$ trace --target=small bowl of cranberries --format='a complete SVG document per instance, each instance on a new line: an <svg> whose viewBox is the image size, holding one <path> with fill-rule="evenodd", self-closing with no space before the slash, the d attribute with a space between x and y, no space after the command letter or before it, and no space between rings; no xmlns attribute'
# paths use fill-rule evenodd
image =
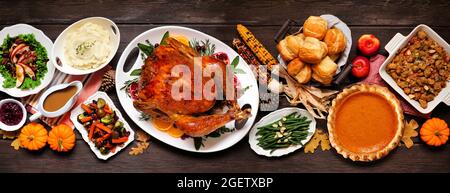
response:
<svg viewBox="0 0 450 193"><path fill-rule="evenodd" d="M7 131L14 131L20 129L24 124L26 120L27 116L26 111L24 105L20 102L14 99L5 99L0 101L0 129Z"/></svg>

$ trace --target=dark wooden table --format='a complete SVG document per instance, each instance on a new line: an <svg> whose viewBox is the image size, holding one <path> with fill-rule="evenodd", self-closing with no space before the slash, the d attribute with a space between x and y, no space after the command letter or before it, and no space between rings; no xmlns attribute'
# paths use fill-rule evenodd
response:
<svg viewBox="0 0 450 193"><path fill-rule="evenodd" d="M166 25L179 25L197 29L213 36L230 45L233 37L238 37L234 26L238 23L244 23L275 56L276 52L273 37L286 19L294 19L302 23L309 15L333 14L348 24L352 30L353 46L350 58L354 57L357 39L361 34L372 33L379 37L383 46L398 32L406 35L418 24L428 24L446 40L450 42L450 2L446 0L430 1L416 0L388 1L351 1L345 0L331 1L306 1L298 0L280 1L264 0L228 1L224 0L216 1L165 1L125 0L119 1L101 0L67 1L0 1L0 26L4 27L18 23L28 23L42 30L53 40L70 24L82 18L93 16L101 16L109 18L117 23L121 31L121 41L119 50L111 64L115 66L123 49L137 35L151 28ZM63 155L55 153L48 148L35 154L24 150L16 151L10 146L11 141L0 139L0 172L213 172L450 172L450 148L448 144L440 148L429 148L416 138L413 149L407 149L402 145L385 158L379 161L368 163L357 163L344 159L333 150L323 152L319 150L313 154L304 154L301 150L284 157L274 159L258 156L250 149L247 137L227 150L209 154L192 153L179 150L153 138L149 150L144 154L137 156L128 155L131 146L107 162L98 160L78 134L77 143L73 152ZM449 107L441 103L433 113L433 117L439 117L450 123ZM114 99L116 106L120 106L114 91L109 94ZM326 128L325 121L318 121L318 127ZM139 128L127 117L126 118L135 130ZM9 98L4 93L0 93L0 99ZM259 112L258 119L269 112ZM283 100L280 108L289 105ZM416 118L420 124L425 120Z"/></svg>

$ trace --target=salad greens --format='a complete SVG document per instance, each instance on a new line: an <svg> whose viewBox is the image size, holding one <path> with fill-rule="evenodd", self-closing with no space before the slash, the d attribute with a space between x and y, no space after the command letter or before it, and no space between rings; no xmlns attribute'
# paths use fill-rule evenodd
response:
<svg viewBox="0 0 450 193"><path fill-rule="evenodd" d="M7 36L4 40L0 50L0 73L4 79L2 86L5 88L12 88L16 86L16 79L13 74L9 71L7 67L3 61L8 57L9 50L14 43L16 39L20 39L29 46L33 50L36 52L37 57L35 63L33 64L36 70L36 76L35 80L25 75L24 81L19 88L23 90L26 89L31 89L35 88L41 84L41 81L47 72L48 71L47 67L48 57L46 49L36 40L34 34L21 34L14 37Z"/></svg>

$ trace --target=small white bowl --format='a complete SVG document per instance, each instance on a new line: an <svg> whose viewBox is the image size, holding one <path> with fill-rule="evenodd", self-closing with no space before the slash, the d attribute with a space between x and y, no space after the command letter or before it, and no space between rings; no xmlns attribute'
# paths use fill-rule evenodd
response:
<svg viewBox="0 0 450 193"><path fill-rule="evenodd" d="M116 53L118 49L120 41L120 33L119 29L116 24L112 21L106 18L102 17L91 17L80 20L74 23L68 27L59 35L54 44L52 51L51 57L50 59L56 68L62 72L73 75L80 75L89 74L97 71L101 69L107 65L112 60ZM87 69L79 69L75 68L68 64L65 56L64 49L65 40L69 32L82 26L88 22L90 22L102 26L108 30L111 41L110 40L111 51L105 63L101 64L97 68Z"/></svg>
<svg viewBox="0 0 450 193"><path fill-rule="evenodd" d="M290 108L285 108L277 110L263 117L260 121L256 123L250 131L249 136L249 143L252 149L259 155L263 155L269 157L279 157L293 152L303 147L302 145L295 145L285 148L281 148L276 150L271 153L270 154L271 150L265 150L261 147L257 145L258 142L256 134L257 132L257 128L271 123L276 121L292 113L296 112L302 116L304 116L311 120L308 131L309 132L306 138L300 142L305 145L311 138L315 132L316 128L316 121L312 115L307 111L303 109L292 107L288 107Z"/></svg>
<svg viewBox="0 0 450 193"><path fill-rule="evenodd" d="M43 93L38 102L37 107L37 113L36 113L29 117L30 121L34 121L42 116L53 118L51 117L58 117L69 111L73 106L76 102L78 97L83 87L83 84L79 81L74 81L70 83L56 85L50 88L46 91ZM52 112L46 111L43 106L45 101L48 96L49 95L56 91L64 89L70 86L74 86L78 88L75 94L67 101L65 105L56 111Z"/></svg>
<svg viewBox="0 0 450 193"><path fill-rule="evenodd" d="M0 107L4 104L8 102L12 102L17 104L21 107L23 115L21 120L18 125L10 126L5 124L0 121L0 126L1 130L8 131L15 131L21 128L24 124L27 118L27 113L25 108L23 104L20 102L14 99L5 99L0 101Z"/></svg>

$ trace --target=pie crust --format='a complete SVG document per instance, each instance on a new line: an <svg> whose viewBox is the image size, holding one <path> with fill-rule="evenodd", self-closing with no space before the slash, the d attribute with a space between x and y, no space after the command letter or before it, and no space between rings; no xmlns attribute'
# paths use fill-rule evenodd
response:
<svg viewBox="0 0 450 193"><path fill-rule="evenodd" d="M403 131L403 112L401 108L400 103L393 93L392 93L385 87L372 84L357 84L345 89L333 100L332 105L329 111L328 119L327 123L329 134L330 143L344 158L348 158L354 161L363 161L365 162L377 160L385 156L398 145L402 137ZM344 100L357 93L363 93L376 94L382 98L385 99L392 109L394 115L393 119L395 122L391 125L395 128L392 129L394 133L392 139L388 138L379 140L381 141L385 140L388 144L378 147L372 148L371 151L364 152L352 151L345 147L344 143L338 140L338 135L336 124L336 119L339 115L338 108L347 101Z"/></svg>

